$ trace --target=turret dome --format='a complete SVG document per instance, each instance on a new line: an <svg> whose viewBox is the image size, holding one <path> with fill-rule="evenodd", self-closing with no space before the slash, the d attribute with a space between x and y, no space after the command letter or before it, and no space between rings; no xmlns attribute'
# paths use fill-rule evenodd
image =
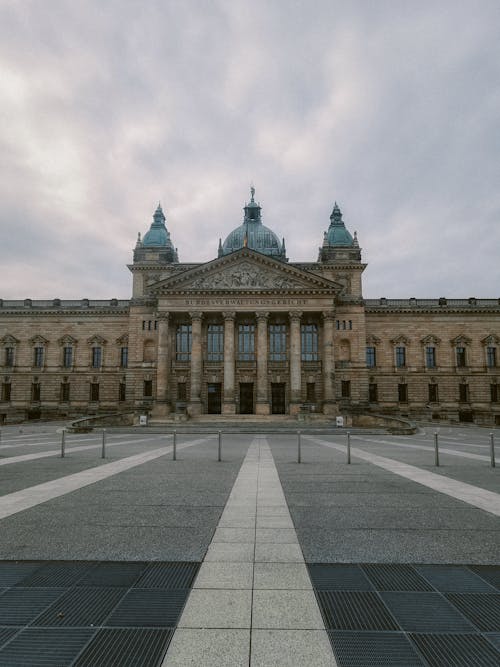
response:
<svg viewBox="0 0 500 667"><path fill-rule="evenodd" d="M228 235L223 244L219 243L219 249L218 253L219 257L228 254L244 247L248 247L253 250L276 258L287 262L284 240L280 241L277 235L270 229L262 224L261 217L261 206L254 200L255 190L252 186L251 191L251 200L244 208L244 219L243 223Z"/></svg>
<svg viewBox="0 0 500 667"><path fill-rule="evenodd" d="M342 213L336 201L330 218L331 223L326 235L325 240L329 246L345 246L352 247L354 240L350 233L346 228L343 220L342 219Z"/></svg>
<svg viewBox="0 0 500 667"><path fill-rule="evenodd" d="M142 241L139 235L134 253L135 261L147 260L156 257L162 261L171 262L178 262L178 256L177 251L172 242L170 234L165 225L165 217L160 203L153 216L153 221L148 232L143 236Z"/></svg>

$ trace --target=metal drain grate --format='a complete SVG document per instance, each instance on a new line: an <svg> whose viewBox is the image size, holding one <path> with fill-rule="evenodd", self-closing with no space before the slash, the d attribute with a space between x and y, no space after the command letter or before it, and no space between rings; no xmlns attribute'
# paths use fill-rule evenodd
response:
<svg viewBox="0 0 500 667"><path fill-rule="evenodd" d="M179 589L186 589L191 587L195 576L199 568L199 563L191 562L169 562L167 563L153 563L149 565L135 584L134 588L156 588Z"/></svg>
<svg viewBox="0 0 500 667"><path fill-rule="evenodd" d="M159 664L168 647L174 630L154 629L104 629L99 631L74 664L73 667L95 667L99 665L106 665L106 667L135 667L149 665L154 666Z"/></svg>
<svg viewBox="0 0 500 667"><path fill-rule="evenodd" d="M424 664L418 656L413 646L403 633L358 632L328 631L334 652L338 662L343 667L423 667Z"/></svg>
<svg viewBox="0 0 500 667"><path fill-rule="evenodd" d="M84 629L35 629L29 628L22 631L0 651L0 664L10 667L64 667L71 665L80 652L96 631Z"/></svg>
<svg viewBox="0 0 500 667"><path fill-rule="evenodd" d="M500 594L472 594L446 594L447 599L457 607L463 615L473 623L481 630L485 632L500 632Z"/></svg>
<svg viewBox="0 0 500 667"><path fill-rule="evenodd" d="M140 627L172 627L176 625L189 591L180 589L171 590L163 589L131 589L122 600L106 622L105 626Z"/></svg>
<svg viewBox="0 0 500 667"><path fill-rule="evenodd" d="M78 586L129 587L135 583L146 567L148 563L131 563L103 562L93 568L78 582Z"/></svg>
<svg viewBox="0 0 500 667"><path fill-rule="evenodd" d="M474 565L469 568L475 572L489 583L495 587L500 591L500 566L488 565Z"/></svg>
<svg viewBox="0 0 500 667"><path fill-rule="evenodd" d="M0 628L0 647L1 647L18 632L18 629L4 628Z"/></svg>
<svg viewBox="0 0 500 667"><path fill-rule="evenodd" d="M0 564L0 588L8 588L15 585L20 582L41 566L43 564L39 562L28 562L20 563L9 561L2 561Z"/></svg>
<svg viewBox="0 0 500 667"><path fill-rule="evenodd" d="M425 658L432 667L497 667L500 663L500 655L484 638L479 635L464 634L460 635L432 634L411 634L410 637Z"/></svg>
<svg viewBox="0 0 500 667"><path fill-rule="evenodd" d="M10 589L3 594L0 598L0 625L13 626L22 626L29 623L48 607L65 592L64 589Z"/></svg>
<svg viewBox="0 0 500 667"><path fill-rule="evenodd" d="M125 594L125 590L120 588L79 588L70 589L46 611L34 621L33 625L40 626L72 626L81 627L102 625L105 620Z"/></svg>
<svg viewBox="0 0 500 667"><path fill-rule="evenodd" d="M368 592L345 592L317 591L316 594L327 628L331 629L352 630L399 630L399 627L376 593Z"/></svg>
<svg viewBox="0 0 500 667"><path fill-rule="evenodd" d="M87 573L96 565L94 563L84 562L54 562L44 564L37 568L33 573L17 583L17 586L24 587L69 587L74 585Z"/></svg>
<svg viewBox="0 0 500 667"><path fill-rule="evenodd" d="M457 610L438 593L384 592L380 594L385 603L404 630L412 632L473 632L474 628Z"/></svg>
<svg viewBox="0 0 500 667"><path fill-rule="evenodd" d="M337 564L309 564L308 566L313 585L317 590L333 590L356 591L372 591L373 587L363 572L357 565Z"/></svg>
<svg viewBox="0 0 500 667"><path fill-rule="evenodd" d="M464 593L468 592L487 593L492 593L496 592L495 588L469 569L463 566L445 565L423 565L416 568L419 574L426 578L437 590L444 592L449 592Z"/></svg>
<svg viewBox="0 0 500 667"><path fill-rule="evenodd" d="M500 653L500 633L491 633L484 636L489 640L489 642L493 644L493 645Z"/></svg>
<svg viewBox="0 0 500 667"><path fill-rule="evenodd" d="M382 591L434 591L433 587L424 579L418 573L412 566L404 564L387 564L361 564L363 570L376 589Z"/></svg>

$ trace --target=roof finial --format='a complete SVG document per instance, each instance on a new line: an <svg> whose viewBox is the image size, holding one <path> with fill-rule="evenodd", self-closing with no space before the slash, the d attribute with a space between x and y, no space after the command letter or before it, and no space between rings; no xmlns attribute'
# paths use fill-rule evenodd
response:
<svg viewBox="0 0 500 667"><path fill-rule="evenodd" d="M252 182L250 190L251 194L251 200L252 204L254 202L255 188Z"/></svg>

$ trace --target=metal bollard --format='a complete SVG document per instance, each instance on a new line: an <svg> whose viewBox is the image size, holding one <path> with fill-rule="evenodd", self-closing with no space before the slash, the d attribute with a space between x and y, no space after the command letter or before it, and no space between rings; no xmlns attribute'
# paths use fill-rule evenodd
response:
<svg viewBox="0 0 500 667"><path fill-rule="evenodd" d="M434 438L435 458L435 466L439 468L440 463L439 462L439 448L438 437L438 433L437 430L434 434Z"/></svg>
<svg viewBox="0 0 500 667"><path fill-rule="evenodd" d="M222 435L220 429L218 432L218 460L220 463L221 459L221 453Z"/></svg>
<svg viewBox="0 0 500 667"><path fill-rule="evenodd" d="M173 430L173 459L174 461L177 459L176 454L176 430Z"/></svg>
<svg viewBox="0 0 500 667"><path fill-rule="evenodd" d="M106 431L107 430L103 429L102 434L102 443L101 454L101 458L104 459L106 458Z"/></svg>
<svg viewBox="0 0 500 667"><path fill-rule="evenodd" d="M347 464L351 464L351 444L350 439L351 435L350 432L347 432Z"/></svg>
<svg viewBox="0 0 500 667"><path fill-rule="evenodd" d="M297 463L301 464L301 432L299 429L297 432L297 444L298 448L297 453Z"/></svg>
<svg viewBox="0 0 500 667"><path fill-rule="evenodd" d="M61 440L61 458L64 458L65 456L65 440L66 432L64 428L62 429Z"/></svg>
<svg viewBox="0 0 500 667"><path fill-rule="evenodd" d="M493 469L496 465L495 460L495 451L494 436L494 432L490 433L490 465Z"/></svg>

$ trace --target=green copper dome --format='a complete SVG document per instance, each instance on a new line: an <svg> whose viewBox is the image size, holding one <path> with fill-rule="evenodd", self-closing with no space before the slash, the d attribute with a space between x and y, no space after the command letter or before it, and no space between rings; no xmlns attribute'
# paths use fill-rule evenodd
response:
<svg viewBox="0 0 500 667"><path fill-rule="evenodd" d="M164 215L160 203L158 206L154 214L152 223L149 231L144 235L142 243L144 247L166 247L173 248L169 233L165 225L165 221L166 219Z"/></svg>
<svg viewBox="0 0 500 667"><path fill-rule="evenodd" d="M342 213L336 202L330 217L331 222L328 230L325 236L325 242L330 246L346 246L350 247L354 245L354 240L352 236L346 228L342 218Z"/></svg>
<svg viewBox="0 0 500 667"><path fill-rule="evenodd" d="M245 215L244 222L230 233L223 243L219 242L219 246L218 257L226 255L244 247L248 247L253 250L276 258L287 262L284 238L281 242L276 234L267 227L262 224L261 217L261 207L254 199L255 190L252 186L251 191L251 200L244 208Z"/></svg>

